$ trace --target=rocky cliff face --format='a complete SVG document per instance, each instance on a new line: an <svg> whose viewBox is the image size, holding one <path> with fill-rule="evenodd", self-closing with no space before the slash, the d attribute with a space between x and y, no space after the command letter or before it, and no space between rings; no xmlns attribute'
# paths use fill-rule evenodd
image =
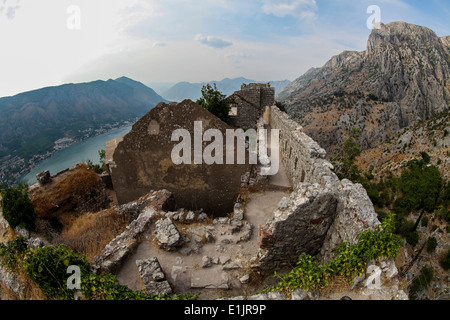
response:
<svg viewBox="0 0 450 320"><path fill-rule="evenodd" d="M400 130L420 120L427 119L448 109L450 101L450 37L439 38L431 29L402 22L393 22L373 31L369 38L366 51L354 52L347 51L331 59L321 68L312 69L293 82L276 97L285 103L289 114L304 127L306 132L332 154L348 136L349 131L354 127L360 128L362 133L359 143L363 149L368 149L391 137Z"/></svg>

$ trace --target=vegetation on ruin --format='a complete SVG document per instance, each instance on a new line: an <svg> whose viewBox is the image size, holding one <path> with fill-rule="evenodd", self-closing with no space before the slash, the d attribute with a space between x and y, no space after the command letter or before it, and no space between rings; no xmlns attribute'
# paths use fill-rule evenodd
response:
<svg viewBox="0 0 450 320"><path fill-rule="evenodd" d="M364 231L358 235L357 243L352 245L347 242L342 242L336 250L334 258L327 264L318 264L315 257L305 253L301 254L295 267L287 275L281 275L275 272L275 276L280 279L279 283L275 286L266 288L263 292L279 291L290 295L296 289L302 289L306 290L321 289L327 287L330 279L335 276L344 276L351 283L355 277L361 276L364 272L369 261L379 259L383 257L395 259L402 244L402 240L398 236L394 234L395 226L395 214L389 214L375 230L369 229Z"/></svg>
<svg viewBox="0 0 450 320"><path fill-rule="evenodd" d="M69 249L65 246L61 244L56 246L47 246L40 248L32 248L28 246L27 240L23 237L18 237L5 245L0 243L0 264L14 272L20 273L23 272L38 286L47 299L56 300L73 300L75 291L68 288L67 281L70 276L67 272L67 268L73 265L79 267L81 272L81 292L84 300L191 300L198 299L196 295L185 294L163 295L148 294L143 291L134 291L123 285L120 285L115 275L111 274L103 275L98 275L91 273L91 267L85 256Z"/></svg>
<svg viewBox="0 0 450 320"><path fill-rule="evenodd" d="M286 106L285 104L279 101L275 101L275 106L281 111L287 113Z"/></svg>

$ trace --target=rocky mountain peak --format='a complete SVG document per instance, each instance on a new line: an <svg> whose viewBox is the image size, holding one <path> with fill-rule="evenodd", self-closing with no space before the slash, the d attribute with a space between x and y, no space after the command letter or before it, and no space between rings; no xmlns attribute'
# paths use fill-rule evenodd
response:
<svg viewBox="0 0 450 320"><path fill-rule="evenodd" d="M375 29L369 37L366 50L361 52L347 51L333 57L322 67L313 69L291 83L276 98L285 103L289 114L304 127L307 133L317 141L330 153L340 149L340 145L345 141L354 126L361 129L360 145L363 149L370 148L388 139L400 130L418 121L427 119L448 109L450 104L450 60L449 49L450 37L439 38L436 33L428 28L400 21L381 25L381 29Z"/></svg>
<svg viewBox="0 0 450 320"><path fill-rule="evenodd" d="M434 31L428 28L400 21L387 24L381 24L380 29L374 29L369 37L366 54L369 56L378 54L380 49L384 48L388 45L399 46L397 47L407 46L428 45L432 43L436 45L439 41L439 38Z"/></svg>

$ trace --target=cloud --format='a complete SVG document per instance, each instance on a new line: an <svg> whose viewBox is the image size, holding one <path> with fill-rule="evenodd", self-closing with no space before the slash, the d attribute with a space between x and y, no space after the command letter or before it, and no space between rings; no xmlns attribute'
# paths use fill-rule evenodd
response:
<svg viewBox="0 0 450 320"><path fill-rule="evenodd" d="M232 45L232 42L229 42L214 36L205 36L202 34L197 34L195 37L195 41L199 42L208 46L216 48L224 48Z"/></svg>
<svg viewBox="0 0 450 320"><path fill-rule="evenodd" d="M232 52L225 54L224 57L227 58L235 59L236 58L246 58L250 57L249 55L243 52Z"/></svg>
<svg viewBox="0 0 450 320"><path fill-rule="evenodd" d="M316 0L263 0L263 4L262 8L265 14L271 14L275 16L280 17L292 16L307 20L311 19L316 17L316 13L318 9L316 2Z"/></svg>
<svg viewBox="0 0 450 320"><path fill-rule="evenodd" d="M19 8L20 10L20 0L2 0L2 2L0 4L0 13L1 15L4 11L6 16L9 20L13 20L15 17L16 12Z"/></svg>
<svg viewBox="0 0 450 320"><path fill-rule="evenodd" d="M153 43L152 47L154 48L159 47L163 47L167 46L167 43L163 42L162 42L157 41Z"/></svg>

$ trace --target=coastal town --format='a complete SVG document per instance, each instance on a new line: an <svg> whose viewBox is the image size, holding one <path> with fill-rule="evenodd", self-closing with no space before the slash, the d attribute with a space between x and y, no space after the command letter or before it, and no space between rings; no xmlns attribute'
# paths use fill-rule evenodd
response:
<svg viewBox="0 0 450 320"><path fill-rule="evenodd" d="M85 141L89 139L109 132L113 130L132 125L137 119L133 121L129 120L119 121L112 124L108 124L101 126L98 128L91 128L84 130L79 130L77 136L78 137L64 137L55 141L52 149L42 154L33 155L29 160L22 158L24 157L10 155L0 158L0 187L5 187L12 186L18 183L22 177L28 173L32 169L40 162L53 156L55 153L75 144Z"/></svg>

